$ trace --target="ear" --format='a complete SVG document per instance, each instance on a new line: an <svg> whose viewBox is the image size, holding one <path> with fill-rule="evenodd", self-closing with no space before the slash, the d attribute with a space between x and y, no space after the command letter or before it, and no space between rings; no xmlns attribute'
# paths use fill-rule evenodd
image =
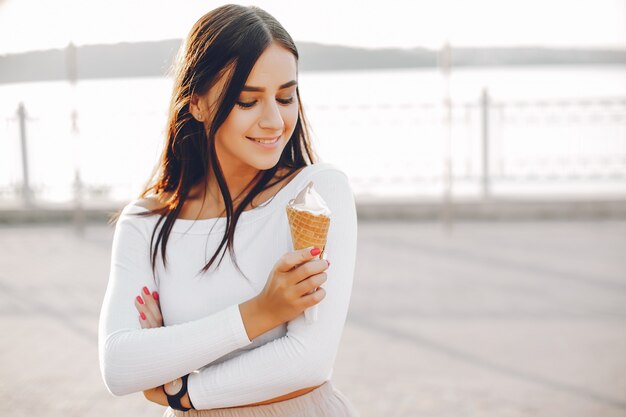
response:
<svg viewBox="0 0 626 417"><path fill-rule="evenodd" d="M190 114L191 112L192 117L201 122L205 120L206 117L202 108L202 104L203 104L201 99L198 95L194 93L191 98L189 106Z"/></svg>

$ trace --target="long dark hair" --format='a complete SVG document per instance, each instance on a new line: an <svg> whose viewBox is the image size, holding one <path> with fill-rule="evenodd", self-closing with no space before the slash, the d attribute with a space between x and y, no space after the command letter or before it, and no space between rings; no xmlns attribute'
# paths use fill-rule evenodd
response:
<svg viewBox="0 0 626 417"><path fill-rule="evenodd" d="M166 245L171 230L189 194L191 187L202 182L205 199L207 187L209 166L218 183L225 204L226 218L226 230L219 246L202 271L206 273L226 245L238 270L245 276L237 264L233 247L236 223L245 208L261 192L288 177L301 168L315 163L317 159L309 140L310 135L297 86L298 119L293 133L275 166L270 169L260 171L247 186L246 190L253 187L235 209L215 151L215 134L232 110L255 63L264 50L274 41L292 53L298 62L299 55L295 43L280 23L271 15L258 7L227 4L208 12L195 23L180 49L173 67L174 85L169 110L165 142L162 154L139 198L144 198L152 194L162 198L158 200L163 206L146 212L132 213L141 216L160 215L153 231L150 246L152 272L155 273L156 259L160 245L163 264L166 269ZM192 117L189 105L193 94L204 95L223 76L228 77L218 100L217 109L209 122L207 132L203 124ZM288 172L269 185L279 169L284 169ZM111 218L111 223L116 223L121 211ZM155 241L155 235L161 223L164 223ZM220 264L225 254L224 250L218 264Z"/></svg>

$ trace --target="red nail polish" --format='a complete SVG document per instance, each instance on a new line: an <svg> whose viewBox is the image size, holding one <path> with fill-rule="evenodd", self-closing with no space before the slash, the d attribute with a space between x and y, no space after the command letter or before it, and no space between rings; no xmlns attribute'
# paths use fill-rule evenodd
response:
<svg viewBox="0 0 626 417"><path fill-rule="evenodd" d="M149 289L146 287L144 287L143 290L146 295L149 295L150 293Z"/></svg>
<svg viewBox="0 0 626 417"><path fill-rule="evenodd" d="M142 319L145 320L146 320L146 314L145 316L144 312L140 312L142 313L140 314Z"/></svg>
<svg viewBox="0 0 626 417"><path fill-rule="evenodd" d="M153 293L153 297L155 300L159 300L159 297L157 292L155 290Z"/></svg>
<svg viewBox="0 0 626 417"><path fill-rule="evenodd" d="M318 255L321 251L319 248L313 248L310 252L312 256L314 256Z"/></svg>
<svg viewBox="0 0 626 417"><path fill-rule="evenodd" d="M141 296L137 296L137 301L141 304L143 305L144 303L143 298L142 300Z"/></svg>
<svg viewBox="0 0 626 417"><path fill-rule="evenodd" d="M330 262L330 261L327 260L328 264L329 267L331 263Z"/></svg>

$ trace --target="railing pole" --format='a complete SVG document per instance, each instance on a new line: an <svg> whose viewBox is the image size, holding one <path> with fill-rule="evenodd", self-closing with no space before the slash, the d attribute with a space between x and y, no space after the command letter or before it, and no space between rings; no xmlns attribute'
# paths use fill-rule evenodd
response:
<svg viewBox="0 0 626 417"><path fill-rule="evenodd" d="M22 166L22 185L21 189L23 206L27 207L32 207L33 203L33 196L29 181L28 153L26 129L26 113L24 103L20 102L18 107L17 114L19 122Z"/></svg>
<svg viewBox="0 0 626 417"><path fill-rule="evenodd" d="M453 219L453 214L452 191L453 183L452 160L452 106L450 89L451 55L451 45L446 41L439 52L438 57L438 64L443 76L444 97L443 101L445 114L443 122L443 143L444 147L443 152L443 171L442 175L443 185L443 201L441 214L441 218L444 229L447 234L452 233Z"/></svg>
<svg viewBox="0 0 626 417"><path fill-rule="evenodd" d="M490 163L489 154L489 97L487 89L483 87L481 100L482 120L482 196L483 202L487 202L491 199L489 164Z"/></svg>
<svg viewBox="0 0 626 417"><path fill-rule="evenodd" d="M85 214L83 206L83 192L84 186L81 179L80 170L80 139L78 123L78 112L76 104L76 98L77 92L76 86L78 79L78 51L76 46L71 41L66 48L66 70L67 78L70 84L71 92L72 111L70 116L71 118L71 130L72 144L74 152L74 182L73 186L74 196L74 227L76 235L83 237L85 232Z"/></svg>

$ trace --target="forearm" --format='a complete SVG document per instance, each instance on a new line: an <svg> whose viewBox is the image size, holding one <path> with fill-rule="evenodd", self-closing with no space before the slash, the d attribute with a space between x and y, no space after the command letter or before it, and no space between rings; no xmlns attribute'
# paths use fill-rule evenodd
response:
<svg viewBox="0 0 626 417"><path fill-rule="evenodd" d="M248 337L251 340L281 324L275 320L273 316L260 307L256 298L253 298L239 305L240 314ZM149 400L164 406L168 406L167 398L162 385L145 391L144 396ZM301 390L296 392L269 400L262 403L250 404L248 406L267 404L273 402L282 401L306 393ZM188 409L191 405L189 398L189 394L186 393L181 399L181 404ZM311 387L309 390L315 389Z"/></svg>
<svg viewBox="0 0 626 417"><path fill-rule="evenodd" d="M252 340L274 328L282 324L281 322L271 315L271 313L260 307L258 303L258 299L255 297L239 305L242 320L248 336L249 340Z"/></svg>
<svg viewBox="0 0 626 417"><path fill-rule="evenodd" d="M123 325L113 326L108 330L102 327L100 342L100 361L106 386L113 395L123 395L144 390L148 387L158 386L215 360L222 356L251 343L247 336L236 304L221 311L200 319L167 327L148 329L116 331L113 329Z"/></svg>

